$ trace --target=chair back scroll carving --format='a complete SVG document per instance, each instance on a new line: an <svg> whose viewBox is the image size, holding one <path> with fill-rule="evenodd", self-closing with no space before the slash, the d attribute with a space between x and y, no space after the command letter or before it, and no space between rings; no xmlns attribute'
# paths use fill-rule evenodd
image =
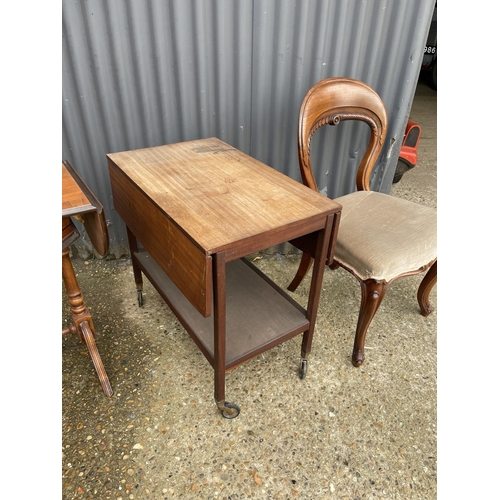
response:
<svg viewBox="0 0 500 500"><path fill-rule="evenodd" d="M370 138L369 143L357 170L356 181L357 190L370 190L370 176L385 140L387 129L387 116L384 104L376 92L367 85L360 81L342 77L334 77L320 81L311 88L302 102L299 117L298 141L299 163L303 183L309 187L318 191L318 187L311 167L310 154L310 147L313 134L321 127L326 124L335 125L345 120L359 120L368 124L370 128Z"/></svg>

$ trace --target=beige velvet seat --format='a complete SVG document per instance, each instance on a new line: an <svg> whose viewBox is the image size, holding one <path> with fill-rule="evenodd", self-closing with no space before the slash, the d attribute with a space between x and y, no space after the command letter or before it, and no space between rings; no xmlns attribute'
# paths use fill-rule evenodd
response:
<svg viewBox="0 0 500 500"><path fill-rule="evenodd" d="M364 346L367 329L389 286L396 279L428 270L417 292L417 297L422 315L427 316L433 310L428 301L430 292L437 281L437 215L434 209L378 192L370 191L370 175L384 142L387 129L387 115L382 101L375 91L361 81L345 78L329 78L316 83L305 96L299 115L299 163L304 184L318 191L310 160L311 139L315 131L325 124L336 125L344 120L361 120L369 125L371 131L369 143L357 171L356 182L357 191L335 199L343 206L336 244L332 242L329 261L331 269L341 266L354 275L361 283L361 303L352 356L353 366L360 366L364 360ZM297 274L288 289L292 291L297 288L312 264L312 257L304 252Z"/></svg>

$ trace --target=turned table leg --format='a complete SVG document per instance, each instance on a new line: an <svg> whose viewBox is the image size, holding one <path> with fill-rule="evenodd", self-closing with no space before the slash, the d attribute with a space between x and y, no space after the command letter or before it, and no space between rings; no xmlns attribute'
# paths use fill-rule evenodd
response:
<svg viewBox="0 0 500 500"><path fill-rule="evenodd" d="M62 251L62 275L74 323L69 328L63 329L63 335L67 333L77 333L81 339L85 342L88 348L98 376L104 392L106 396L110 397L113 393L109 380L95 343L95 331L91 316L85 304L81 290L78 284L71 260L69 256L69 247Z"/></svg>

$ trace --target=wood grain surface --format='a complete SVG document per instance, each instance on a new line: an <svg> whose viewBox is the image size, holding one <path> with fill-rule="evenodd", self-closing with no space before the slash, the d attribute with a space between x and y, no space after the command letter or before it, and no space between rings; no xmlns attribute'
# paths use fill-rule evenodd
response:
<svg viewBox="0 0 500 500"><path fill-rule="evenodd" d="M87 211L95 210L95 208L75 180L66 167L66 165L62 162L62 216L68 216L83 213Z"/></svg>
<svg viewBox="0 0 500 500"><path fill-rule="evenodd" d="M116 166L180 228L208 255L225 250L227 259L236 258L308 232L324 228L326 215L341 210L340 205L216 138L203 139L149 148L108 154L109 161Z"/></svg>

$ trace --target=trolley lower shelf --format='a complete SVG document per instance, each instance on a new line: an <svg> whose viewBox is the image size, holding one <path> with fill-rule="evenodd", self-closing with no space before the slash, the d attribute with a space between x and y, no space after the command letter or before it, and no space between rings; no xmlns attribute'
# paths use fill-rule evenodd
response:
<svg viewBox="0 0 500 500"><path fill-rule="evenodd" d="M267 350L307 330L310 324L306 316L306 310L250 262L243 258L226 263L226 355L225 370L229 370ZM212 366L214 366L214 322L212 316L205 318L198 312L146 251L140 251L133 254L142 271L183 325Z"/></svg>

